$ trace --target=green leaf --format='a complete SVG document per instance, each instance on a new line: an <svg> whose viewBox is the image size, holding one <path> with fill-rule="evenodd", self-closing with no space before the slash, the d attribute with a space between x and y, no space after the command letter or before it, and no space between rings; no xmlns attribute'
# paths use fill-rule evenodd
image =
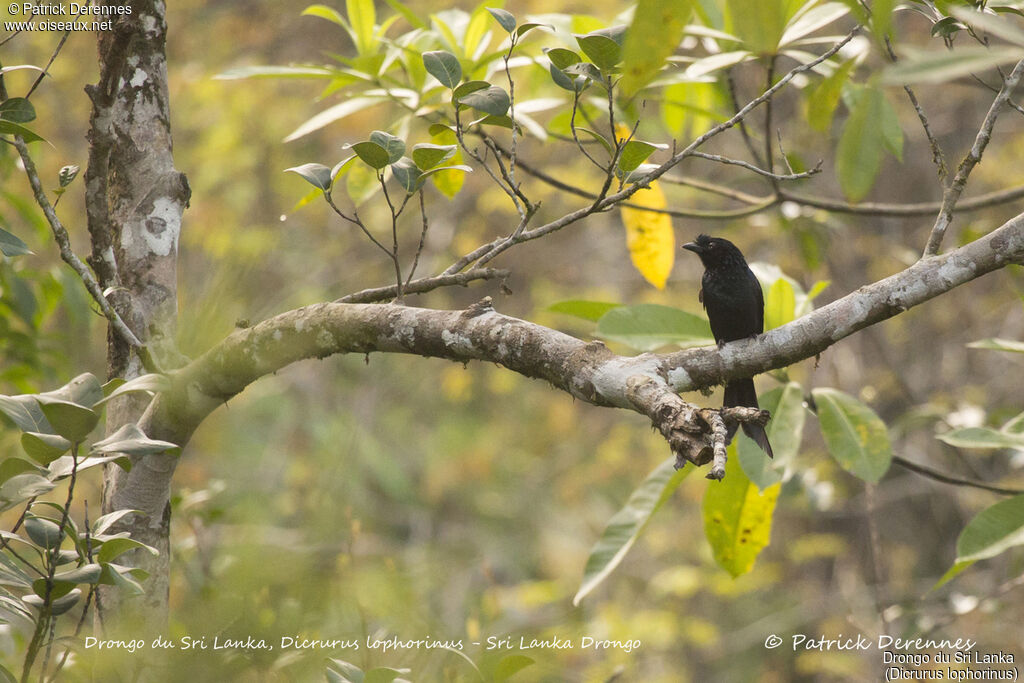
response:
<svg viewBox="0 0 1024 683"><path fill-rule="evenodd" d="M1024 342L994 338L988 338L967 344L968 348L984 349L1024 353Z"/></svg>
<svg viewBox="0 0 1024 683"><path fill-rule="evenodd" d="M779 327L795 319L796 303L796 295L793 287L787 279L780 277L765 291L764 324L765 331Z"/></svg>
<svg viewBox="0 0 1024 683"><path fill-rule="evenodd" d="M65 455L51 462L46 469L48 480L55 481L70 476L73 471L80 473L87 469L113 461L126 471L131 471L130 463L127 458L121 455L95 456L74 458L70 455Z"/></svg>
<svg viewBox="0 0 1024 683"><path fill-rule="evenodd" d="M634 94L647 84L657 75L681 42L684 27L692 12L694 0L639 0L629 29L626 34L622 50L623 77L619 85L627 96Z"/></svg>
<svg viewBox="0 0 1024 683"><path fill-rule="evenodd" d="M130 393L146 392L151 395L171 389L171 379L167 375L156 373L150 373L134 378L127 382L123 382L112 390L109 394L95 403L94 407L104 404L117 397Z"/></svg>
<svg viewBox="0 0 1024 683"><path fill-rule="evenodd" d="M30 432L24 432L21 437L21 444L26 453L34 460L45 466L71 449L72 443L63 437L55 434L50 434Z"/></svg>
<svg viewBox="0 0 1024 683"><path fill-rule="evenodd" d="M546 309L549 311L571 315L586 320L596 322L606 313L614 308L620 307L622 304L598 301L580 300L564 300L551 305Z"/></svg>
<svg viewBox="0 0 1024 683"><path fill-rule="evenodd" d="M453 91L452 96L452 101L457 102L461 97L470 93L490 87L491 83L481 80L471 80L457 86Z"/></svg>
<svg viewBox="0 0 1024 683"><path fill-rule="evenodd" d="M885 69L882 82L888 85L902 85L922 83L941 83L964 77L1024 58L1024 50L1018 47L1002 46L989 48L969 46L940 51L915 51L904 47L905 58Z"/></svg>
<svg viewBox="0 0 1024 683"><path fill-rule="evenodd" d="M358 54L362 56L369 54L376 49L377 43L374 33L376 19L375 15L374 0L346 0L347 15L352 28Z"/></svg>
<svg viewBox="0 0 1024 683"><path fill-rule="evenodd" d="M1024 411L1004 424L1000 430L1002 433L1014 435L1024 435Z"/></svg>
<svg viewBox="0 0 1024 683"><path fill-rule="evenodd" d="M493 678L494 683L504 683L515 674L529 666L534 664L536 660L521 654L510 654L501 658L495 668Z"/></svg>
<svg viewBox="0 0 1024 683"><path fill-rule="evenodd" d="M855 65L855 59L850 59L842 64L829 76L823 79L813 90L807 99L807 117L811 128L823 133L829 129L843 90Z"/></svg>
<svg viewBox="0 0 1024 683"><path fill-rule="evenodd" d="M0 75L19 70L33 70L42 73L46 73L43 69L37 66L28 64L23 64L19 65L14 65L6 67L0 67Z"/></svg>
<svg viewBox="0 0 1024 683"><path fill-rule="evenodd" d="M934 591L950 581L969 567L975 563L972 561L967 561L965 562L955 562L953 566L943 574L943 576L928 590Z"/></svg>
<svg viewBox="0 0 1024 683"><path fill-rule="evenodd" d="M26 533L33 542L40 547L51 550L59 546L63 537L59 524L49 519L33 516L27 516L24 522L24 528Z"/></svg>
<svg viewBox="0 0 1024 683"><path fill-rule="evenodd" d="M347 174L346 181L346 190L351 200L356 206L360 206L381 190L377 175L377 171L364 163L352 164ZM381 147L381 155L387 154Z"/></svg>
<svg viewBox="0 0 1024 683"><path fill-rule="evenodd" d="M477 90L462 96L458 100L460 104L469 106L479 111L495 116L502 116L506 114L511 103L508 93L499 86L489 86L489 87Z"/></svg>
<svg viewBox="0 0 1024 683"><path fill-rule="evenodd" d="M896 112L886 96L883 95L881 106L881 117L879 125L882 136L883 145L896 159L902 163L903 144L904 140L902 129Z"/></svg>
<svg viewBox="0 0 1024 683"><path fill-rule="evenodd" d="M5 256L12 257L29 254L33 253L23 241L16 236L0 228L0 250Z"/></svg>
<svg viewBox="0 0 1024 683"><path fill-rule="evenodd" d="M406 157L403 157L391 166L392 173L394 177L408 194L414 193L420 185L420 180L421 172L413 160Z"/></svg>
<svg viewBox="0 0 1024 683"><path fill-rule="evenodd" d="M309 6L302 11L300 16L313 16L324 19L344 28L355 43L355 34L351 26L348 22L338 11L331 7L318 4Z"/></svg>
<svg viewBox="0 0 1024 683"><path fill-rule="evenodd" d="M63 614L73 608L80 598L83 592L80 589L75 588L65 595L55 600L51 600L49 612L52 616ZM44 602L43 598L37 595L31 594L23 597L22 600L27 604L37 609L41 610L44 606Z"/></svg>
<svg viewBox="0 0 1024 683"><path fill-rule="evenodd" d="M130 550L141 549L155 557L159 554L157 550L146 544L128 537L116 537L103 542L96 557L101 564L106 564L111 562L122 554Z"/></svg>
<svg viewBox="0 0 1024 683"><path fill-rule="evenodd" d="M315 163L308 163L299 166L286 169L285 172L291 172L297 174L313 186L325 192L329 192L332 182L331 173L331 169L323 164Z"/></svg>
<svg viewBox="0 0 1024 683"><path fill-rule="evenodd" d="M388 163L392 164L398 161L405 154L406 146L403 140L384 131L374 130L369 137L369 141L377 144L383 148L388 154Z"/></svg>
<svg viewBox="0 0 1024 683"><path fill-rule="evenodd" d="M513 14L504 9L487 7L487 10L495 19L504 30L510 34L516 29L516 20Z"/></svg>
<svg viewBox="0 0 1024 683"><path fill-rule="evenodd" d="M952 446L964 448L989 449L1024 448L1024 435L1004 432L982 427L971 427L952 430L942 434L936 435L938 439Z"/></svg>
<svg viewBox="0 0 1024 683"><path fill-rule="evenodd" d="M329 680L333 683L364 683L365 674L360 668L353 664L342 660L331 658L328 670L327 671ZM329 674L336 674L333 678Z"/></svg>
<svg viewBox="0 0 1024 683"><path fill-rule="evenodd" d="M881 90L873 87L866 87L857 98L851 113L843 128L837 151L837 174L840 185L847 198L854 203L863 199L873 185L881 166L884 143L884 138L879 125L883 116L884 98Z"/></svg>
<svg viewBox="0 0 1024 683"><path fill-rule="evenodd" d="M669 344L676 344L684 347L703 345L714 343L709 324L706 319L675 308L653 304L641 304L632 306L620 306L609 311L598 320L597 333L602 338L622 343L641 351L651 351Z"/></svg>
<svg viewBox="0 0 1024 683"><path fill-rule="evenodd" d="M0 134L9 134L21 136L26 143L45 140L31 130L20 124L9 120L0 119Z"/></svg>
<svg viewBox="0 0 1024 683"><path fill-rule="evenodd" d="M40 394L44 398L52 398L71 402L87 408L97 404L103 396L102 386L96 377L90 373L82 373L58 389Z"/></svg>
<svg viewBox="0 0 1024 683"><path fill-rule="evenodd" d="M837 2L828 2L814 7L803 13L798 12L788 24L779 40L780 47L789 45L849 14L849 7ZM892 0L876 0L872 8L874 12L878 12L881 4Z"/></svg>
<svg viewBox="0 0 1024 683"><path fill-rule="evenodd" d="M393 683L393 681L399 680L399 676L404 676L412 671L406 668L400 669L389 667L375 667L367 671L363 683ZM404 683L405 679L401 679Z"/></svg>
<svg viewBox="0 0 1024 683"><path fill-rule="evenodd" d="M428 72L436 78L441 84L450 89L455 89L462 77L462 69L457 57L452 53L445 51L430 51L422 54L424 66Z"/></svg>
<svg viewBox="0 0 1024 683"><path fill-rule="evenodd" d="M610 71L618 65L622 58L622 40L626 26L610 29L604 29L583 35L574 33L574 37L582 50L593 63L603 71ZM614 35L610 32L616 30Z"/></svg>
<svg viewBox="0 0 1024 683"><path fill-rule="evenodd" d="M115 586L131 595L143 595L146 591L136 578L137 576L143 578L149 574L141 569L123 566L112 563L103 563L103 571L100 581L101 584Z"/></svg>
<svg viewBox="0 0 1024 683"><path fill-rule="evenodd" d="M966 26L953 17L946 17L933 24L930 33L933 37L947 38L966 28Z"/></svg>
<svg viewBox="0 0 1024 683"><path fill-rule="evenodd" d="M180 454L180 446L166 441L150 439L136 424L128 423L121 427L108 437L92 445L92 452L105 453L115 453L140 456L167 453L174 455Z"/></svg>
<svg viewBox="0 0 1024 683"><path fill-rule="evenodd" d="M462 174L473 171L472 167L460 164L458 165L451 165L433 168L420 173L418 185L422 185L427 178L433 177L436 186L438 178L448 177L449 174L458 172Z"/></svg>
<svg viewBox="0 0 1024 683"><path fill-rule="evenodd" d="M425 30L429 28L425 22L414 12L407 6L399 0L385 0L388 5L397 12L414 28Z"/></svg>
<svg viewBox="0 0 1024 683"><path fill-rule="evenodd" d="M885 424L869 407L848 394L829 388L819 388L811 391L816 404L822 435L831 454L844 469L867 482L878 482L889 468L892 456L890 442Z"/></svg>
<svg viewBox="0 0 1024 683"><path fill-rule="evenodd" d="M968 523L959 536L957 543L957 563L968 562L991 558L1015 546L1024 545L1024 494L998 502L982 511Z"/></svg>
<svg viewBox="0 0 1024 683"><path fill-rule="evenodd" d="M13 477L28 472L37 473L41 470L37 465L16 456L8 456L0 460L0 484L3 484Z"/></svg>
<svg viewBox="0 0 1024 683"><path fill-rule="evenodd" d="M892 15L896 4L895 0L876 0L872 5L872 14L871 19L872 31L876 39L882 42L892 35Z"/></svg>
<svg viewBox="0 0 1024 683"><path fill-rule="evenodd" d="M606 87L601 72L594 64L587 62L582 62L564 68L563 73L570 77L577 76L602 85L602 87Z"/></svg>
<svg viewBox="0 0 1024 683"><path fill-rule="evenodd" d="M634 170L650 156L654 151L668 149L668 144L657 144L635 139L631 139L626 143L619 158L618 167L624 173L628 173Z"/></svg>
<svg viewBox="0 0 1024 683"><path fill-rule="evenodd" d="M1024 47L1024 32L1015 26L1013 22L1006 18L1001 18L975 10L964 7L956 7L952 6L948 9L950 14L966 24L1011 43L1019 47Z"/></svg>
<svg viewBox="0 0 1024 683"><path fill-rule="evenodd" d="M775 54L792 13L791 3L780 0L726 0L726 6L728 19L724 30L738 37L745 47L759 55Z"/></svg>
<svg viewBox="0 0 1024 683"><path fill-rule="evenodd" d="M56 487L49 479L33 472L27 472L22 474L17 474L11 477L0 486L0 511L8 509L29 499L43 494Z"/></svg>
<svg viewBox="0 0 1024 683"><path fill-rule="evenodd" d="M613 152L612 144L601 134L596 131L584 127L576 126L575 129L579 134L581 132L589 136L603 147L609 156L609 158L612 156ZM621 159L620 161L620 167L621 165Z"/></svg>
<svg viewBox="0 0 1024 683"><path fill-rule="evenodd" d="M683 478L696 468L691 467L679 470L674 469L675 457L667 459L651 472L645 480L631 495L625 506L610 519L601 537L592 549L585 568L583 580L573 600L574 607L607 577L620 563L653 516L675 492Z"/></svg>
<svg viewBox="0 0 1024 683"><path fill-rule="evenodd" d="M117 521L130 514L135 514L144 515L143 511L132 509L121 509L101 516L94 521L92 527L92 536L97 537L104 535Z"/></svg>
<svg viewBox="0 0 1024 683"><path fill-rule="evenodd" d="M90 563L67 571L55 574L53 580L55 585L51 592L51 598L59 597L68 594L75 585L82 584L98 584L102 573L102 567L96 563ZM33 590L40 596L45 595L46 585L46 578L38 578L33 583ZM61 588L57 587L62 584Z"/></svg>
<svg viewBox="0 0 1024 683"><path fill-rule="evenodd" d="M26 123L30 122L36 118L36 113L34 107L28 99L21 97L14 97L0 102L0 119L17 123Z"/></svg>
<svg viewBox="0 0 1024 683"><path fill-rule="evenodd" d="M470 124L489 125L497 126L509 129L517 128L521 130L509 116L505 115L498 116L488 115L476 121L475 121Z"/></svg>
<svg viewBox="0 0 1024 683"><path fill-rule="evenodd" d="M784 472L793 462L799 450L807 412L803 404L803 389L798 383L790 382L784 386L772 389L759 397L759 405L772 414L766 429L774 454L774 459L769 459L756 443L740 430L737 434L737 449L739 461L746 475L762 491L782 480Z"/></svg>
<svg viewBox="0 0 1024 683"><path fill-rule="evenodd" d="M35 397L40 406L41 410L56 433L75 443L80 443L92 432L99 420L99 414L92 410L72 402L59 399L44 395L38 395Z"/></svg>
<svg viewBox="0 0 1024 683"><path fill-rule="evenodd" d="M781 484L775 484L762 492L748 479L738 461L735 443L728 448L729 453L724 479L707 487L703 503L703 513L705 533L717 564L735 577L750 571L760 551L769 544L772 518Z"/></svg>
<svg viewBox="0 0 1024 683"><path fill-rule="evenodd" d="M528 32L536 28L544 28L554 31L553 25L535 22L526 22L518 27L515 32L517 39L521 37Z"/></svg>
<svg viewBox="0 0 1024 683"><path fill-rule="evenodd" d="M457 145L439 145L428 143L422 143L414 146L412 152L412 158L416 165L421 170L427 170L452 157L455 153L457 149Z"/></svg>
<svg viewBox="0 0 1024 683"><path fill-rule="evenodd" d="M376 170L380 170L386 167L390 162L390 155L387 149L375 142L367 141L362 141L351 145L351 148L360 159L362 161L370 167Z"/></svg>
<svg viewBox="0 0 1024 683"><path fill-rule="evenodd" d="M322 128L331 123L344 119L350 115L383 101L381 97L353 97L323 111L309 119L282 140L286 142L290 142Z"/></svg>
<svg viewBox="0 0 1024 683"><path fill-rule="evenodd" d="M572 65L582 61L580 56L573 51L565 48L546 48L544 52L551 62L552 65L560 71Z"/></svg>
<svg viewBox="0 0 1024 683"><path fill-rule="evenodd" d="M235 80L251 78L332 78L338 75L337 71L329 68L316 66L290 66L268 65L253 65L229 69L214 76L214 80Z"/></svg>
<svg viewBox="0 0 1024 683"><path fill-rule="evenodd" d="M447 127L436 124L430 128L432 143L438 145L449 145L456 148L455 154L451 158L455 170L444 170L433 175L432 180L435 187L451 200L462 188L465 177L465 171L457 170L463 159L461 151L456 145L457 139L454 131Z"/></svg>

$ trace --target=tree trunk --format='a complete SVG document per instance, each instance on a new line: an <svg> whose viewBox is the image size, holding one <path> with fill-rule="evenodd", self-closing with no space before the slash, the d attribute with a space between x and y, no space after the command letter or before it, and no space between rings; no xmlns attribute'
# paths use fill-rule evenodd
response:
<svg viewBox="0 0 1024 683"><path fill-rule="evenodd" d="M176 313L176 260L182 217L190 193L187 181L173 166L165 51L166 27L163 2L140 0L129 3L131 14L119 17L112 30L99 34L100 82L86 89L93 105L89 135L90 155L86 174L88 223L92 244L89 262L120 316L163 365L174 357L173 342ZM130 562L150 572L143 609L137 610L154 629L166 619L169 564L169 488L161 477L159 485L147 485L147 472L174 469L175 459L157 456L133 463L130 473L112 464L105 473L103 513L124 509L140 509L145 515L129 515L119 529L161 551L156 559L139 552ZM123 340L108 331L108 376L129 379L145 372L139 358ZM134 395L113 402L107 411L107 434L130 422L137 422L145 408L145 400ZM104 594L104 607L116 612L122 607L117 590Z"/></svg>

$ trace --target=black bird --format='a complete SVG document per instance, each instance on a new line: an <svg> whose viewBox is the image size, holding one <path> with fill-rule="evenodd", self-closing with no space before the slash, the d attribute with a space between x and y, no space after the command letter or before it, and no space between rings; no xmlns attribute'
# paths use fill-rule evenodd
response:
<svg viewBox="0 0 1024 683"><path fill-rule="evenodd" d="M707 313L713 335L720 348L727 342L758 336L764 330L764 301L761 286L738 248L728 240L701 234L694 241L683 245L684 249L694 252L699 256L705 269L702 278L699 298ZM753 378L730 380L725 386L723 407L745 406L759 408ZM772 458L773 454L764 426L746 421L743 425L744 432ZM733 438L738 425L734 422L728 425L727 442Z"/></svg>

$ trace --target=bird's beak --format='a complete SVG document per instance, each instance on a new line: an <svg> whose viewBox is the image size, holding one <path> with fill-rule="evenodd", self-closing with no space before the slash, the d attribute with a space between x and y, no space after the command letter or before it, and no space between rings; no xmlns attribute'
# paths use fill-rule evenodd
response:
<svg viewBox="0 0 1024 683"><path fill-rule="evenodd" d="M682 249L688 250L693 252L699 255L704 251L701 246L694 242L690 242L682 245Z"/></svg>

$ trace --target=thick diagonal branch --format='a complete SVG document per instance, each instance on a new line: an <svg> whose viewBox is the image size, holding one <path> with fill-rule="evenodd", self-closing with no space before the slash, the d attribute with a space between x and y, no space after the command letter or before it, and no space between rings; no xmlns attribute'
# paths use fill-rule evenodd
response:
<svg viewBox="0 0 1024 683"><path fill-rule="evenodd" d="M616 355L599 342L586 342L558 331L497 313L486 301L464 311L434 310L387 304L353 304L323 303L289 311L251 327L235 331L212 349L173 375L172 389L153 402L139 425L152 437L185 445L194 430L210 413L253 382L296 361L344 353L406 353L461 362L480 360L496 363L525 376L540 379L584 402L639 411L654 419L658 402L675 403L672 395L783 367L816 355L847 336L1011 263L1024 263L1024 218L1022 214L981 239L944 255L924 259L897 274L861 288L836 301L756 339L665 354ZM137 459L127 477L132 485L122 487L120 506L160 513L163 505L148 498L147 494L168 489L176 460L162 455ZM710 430L690 440L689 429L700 424L695 417L685 416L656 425L679 424L667 437L674 450L687 449L688 461L707 462L701 450L715 447ZM649 393L640 398L638 387Z"/></svg>

